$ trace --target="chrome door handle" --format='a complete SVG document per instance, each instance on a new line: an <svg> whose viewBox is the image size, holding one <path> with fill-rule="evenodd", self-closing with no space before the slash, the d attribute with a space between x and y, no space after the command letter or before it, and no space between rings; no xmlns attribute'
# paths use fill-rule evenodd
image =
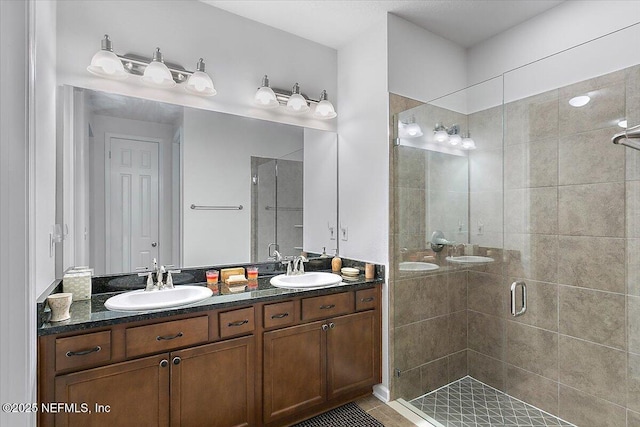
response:
<svg viewBox="0 0 640 427"><path fill-rule="evenodd" d="M512 283L511 288L511 312L512 316L517 317L522 315L526 312L527 308L527 293L526 286L525 282L521 281L517 281ZM517 289L519 286L521 289L521 306L519 310L517 308Z"/></svg>
<svg viewBox="0 0 640 427"><path fill-rule="evenodd" d="M157 242L153 242L152 241L151 246L155 248L157 246Z"/></svg>

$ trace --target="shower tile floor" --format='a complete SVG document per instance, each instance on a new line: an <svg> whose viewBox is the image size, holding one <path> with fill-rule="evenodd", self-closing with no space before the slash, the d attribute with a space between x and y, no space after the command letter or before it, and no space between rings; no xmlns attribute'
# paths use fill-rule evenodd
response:
<svg viewBox="0 0 640 427"><path fill-rule="evenodd" d="M428 421L438 427L546 427L576 427L571 424L510 396L471 377L467 376L455 382L412 400L409 403L426 415Z"/></svg>

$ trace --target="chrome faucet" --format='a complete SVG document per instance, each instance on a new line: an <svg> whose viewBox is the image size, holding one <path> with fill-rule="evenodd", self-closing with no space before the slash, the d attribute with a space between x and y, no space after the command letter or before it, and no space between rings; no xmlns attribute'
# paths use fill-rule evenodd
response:
<svg viewBox="0 0 640 427"><path fill-rule="evenodd" d="M309 261L308 260L307 258L301 255L294 258L293 263L293 270L290 275L300 275L304 274L304 263Z"/></svg>
<svg viewBox="0 0 640 427"><path fill-rule="evenodd" d="M165 266L159 265L155 257L153 260L153 266L151 271L143 273L138 273L139 276L147 276L147 281L145 291L150 291L168 289L173 289L173 281L170 274L180 273L180 270L167 270ZM167 278L165 283L164 276L167 272ZM154 274L155 276L155 283L154 280Z"/></svg>

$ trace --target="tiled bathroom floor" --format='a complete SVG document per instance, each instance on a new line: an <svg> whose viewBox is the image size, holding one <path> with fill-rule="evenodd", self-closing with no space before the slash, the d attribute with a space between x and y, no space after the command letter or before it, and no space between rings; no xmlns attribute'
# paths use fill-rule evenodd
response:
<svg viewBox="0 0 640 427"><path fill-rule="evenodd" d="M470 377L466 377L408 402L433 420L427 420L436 426L453 427L553 427L575 427L574 425L540 410Z"/></svg>
<svg viewBox="0 0 640 427"><path fill-rule="evenodd" d="M355 402L358 406L384 425L386 427L415 427L415 424L410 421L394 410L394 409L372 395L361 399L360 399Z"/></svg>

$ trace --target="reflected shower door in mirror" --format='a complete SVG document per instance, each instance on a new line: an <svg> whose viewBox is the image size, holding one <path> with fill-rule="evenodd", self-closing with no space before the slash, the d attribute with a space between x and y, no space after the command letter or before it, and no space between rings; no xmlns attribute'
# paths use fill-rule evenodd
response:
<svg viewBox="0 0 640 427"><path fill-rule="evenodd" d="M270 243L279 244L282 255L294 255L303 250L320 253L323 247L334 248L330 230L337 222L337 134L124 96L64 86L60 116L63 124L58 144L57 223L64 224L69 231L57 253L57 275L73 265L90 265L97 275L147 270L155 257L161 264L188 267L267 261ZM270 179L256 174L258 167L268 170L270 161L279 174L277 183L273 174L272 199L259 209L257 187ZM314 233L303 232L303 225Z"/></svg>

